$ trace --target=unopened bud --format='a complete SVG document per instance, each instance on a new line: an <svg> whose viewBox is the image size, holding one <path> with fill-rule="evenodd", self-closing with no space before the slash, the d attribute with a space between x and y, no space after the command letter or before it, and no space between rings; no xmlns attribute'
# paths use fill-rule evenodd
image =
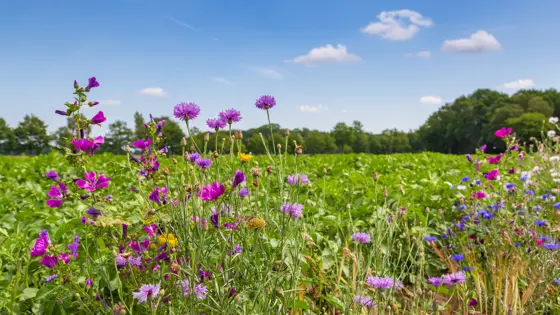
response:
<svg viewBox="0 0 560 315"><path fill-rule="evenodd" d="M252 184L254 187L258 187L260 183L260 181L258 180L256 180L252 182Z"/></svg>
<svg viewBox="0 0 560 315"><path fill-rule="evenodd" d="M210 137L209 133L206 133L204 137L204 141L207 142L209 141Z"/></svg>
<svg viewBox="0 0 560 315"><path fill-rule="evenodd" d="M83 97L82 95L80 99L82 103L86 101L87 100L85 95Z"/></svg>
<svg viewBox="0 0 560 315"><path fill-rule="evenodd" d="M189 159L189 153L187 152L185 152L183 157L185 161L188 161Z"/></svg>
<svg viewBox="0 0 560 315"><path fill-rule="evenodd" d="M274 166L271 165L267 166L266 170L268 174L271 174L273 171L273 167Z"/></svg>
<svg viewBox="0 0 560 315"><path fill-rule="evenodd" d="M323 168L323 171L324 175L327 175L327 169L325 168Z"/></svg>
<svg viewBox="0 0 560 315"><path fill-rule="evenodd" d="M241 130L237 130L235 133L236 138L241 139L243 139L243 132Z"/></svg>
<svg viewBox="0 0 560 315"><path fill-rule="evenodd" d="M127 145L126 148L126 152L130 153L131 149L130 145Z"/></svg>
<svg viewBox="0 0 560 315"><path fill-rule="evenodd" d="M183 137L181 141L182 146L185 147L187 143L186 137Z"/></svg>
<svg viewBox="0 0 560 315"><path fill-rule="evenodd" d="M374 172L373 176L373 180L376 181L380 180L379 179L379 174L376 172Z"/></svg>
<svg viewBox="0 0 560 315"><path fill-rule="evenodd" d="M277 146L278 150L279 149L282 147L280 143L278 143Z"/></svg>
<svg viewBox="0 0 560 315"><path fill-rule="evenodd" d="M230 145L233 144L234 138L234 136L231 136L229 139L229 143Z"/></svg>
<svg viewBox="0 0 560 315"><path fill-rule="evenodd" d="M425 211L426 213L430 213L431 211L429 207L426 207Z"/></svg>
<svg viewBox="0 0 560 315"><path fill-rule="evenodd" d="M190 193L192 191L192 187L191 184L186 184L185 187L185 192Z"/></svg>
<svg viewBox="0 0 560 315"><path fill-rule="evenodd" d="M384 188L384 196L387 197L388 196L388 192L387 188Z"/></svg>
<svg viewBox="0 0 560 315"><path fill-rule="evenodd" d="M75 89L78 89L79 87L79 85L77 81L75 80L74 79L74 84L73 85Z"/></svg>
<svg viewBox="0 0 560 315"><path fill-rule="evenodd" d="M285 130L285 134L288 138L290 135L290 130L288 129Z"/></svg>
<svg viewBox="0 0 560 315"><path fill-rule="evenodd" d="M302 155L303 153L303 146L301 145L297 145L296 148L296 154L298 155Z"/></svg>
<svg viewBox="0 0 560 315"><path fill-rule="evenodd" d="M214 151L212 155L213 158L217 159L219 157L219 153L216 151Z"/></svg>
<svg viewBox="0 0 560 315"><path fill-rule="evenodd" d="M166 168L163 168L163 173L165 176L169 175L169 170L166 166Z"/></svg>
<svg viewBox="0 0 560 315"><path fill-rule="evenodd" d="M177 161L175 157L173 157L172 160L173 164L177 164Z"/></svg>
<svg viewBox="0 0 560 315"><path fill-rule="evenodd" d="M257 167L253 167L251 171L252 175L254 178L258 178L262 175L261 170Z"/></svg>

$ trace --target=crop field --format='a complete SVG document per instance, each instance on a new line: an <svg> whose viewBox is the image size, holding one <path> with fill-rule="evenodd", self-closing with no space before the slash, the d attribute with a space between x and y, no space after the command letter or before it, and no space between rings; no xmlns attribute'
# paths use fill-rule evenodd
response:
<svg viewBox="0 0 560 315"><path fill-rule="evenodd" d="M288 134L270 145L265 134L260 134L266 155L253 156L244 150L239 132L232 131L232 124L242 118L234 108L220 113L220 119L207 121L217 132L198 140L190 136L189 122L198 118L201 109L193 103L181 103L170 109L176 118L183 120L189 135L181 140L181 154L172 154L164 144L163 121L151 119L145 126L148 137L130 142L123 155L95 152L104 142L103 137L88 138L82 130L107 121L101 111L90 119L84 119L80 111L96 81L92 77L85 88L75 84L76 101L58 114L76 117L78 132L68 140L67 146L38 157L0 157L0 314L471 314L556 314L560 312L559 207L557 200L560 165L558 138L550 132L543 140L524 146L510 127L496 130L493 135L504 143L504 153L487 154L485 145L468 155L448 155L432 153L381 155L354 154L308 155L299 143L290 143ZM268 122L276 100L264 95L254 104ZM218 130L229 138L227 150L218 144ZM551 117L551 126L559 122Z"/></svg>

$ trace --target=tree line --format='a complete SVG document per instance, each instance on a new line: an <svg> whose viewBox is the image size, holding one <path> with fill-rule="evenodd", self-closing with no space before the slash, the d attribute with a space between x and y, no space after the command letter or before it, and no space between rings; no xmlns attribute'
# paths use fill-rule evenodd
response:
<svg viewBox="0 0 560 315"><path fill-rule="evenodd" d="M426 122L416 130L404 131L388 129L376 134L364 131L361 121L355 121L350 125L340 122L329 131L311 130L307 128L298 128L287 131L277 124L272 124L274 143L284 146L288 136L288 150L292 153L294 141L303 146L305 152L310 154L333 153L365 153L384 154L429 151L458 154L472 152L483 144L487 144L490 151L499 151L504 149L502 143L493 136L493 131L505 126L512 127L524 142L533 137L540 137L542 130L553 128L548 122L549 117L560 116L560 92L554 89L542 90L523 90L511 95L487 89L480 89L469 95L462 96L440 108L428 118ZM49 135L45 122L33 115L27 115L15 128L11 128L4 119L0 118L0 154L6 155L35 154L45 153L62 146L67 146L78 131L70 117L65 125ZM129 127L126 122L118 120L110 124L108 133L104 137L105 143L97 152L111 152L115 154L123 154L126 146L136 139L148 137L144 124L147 119L137 112L134 115L134 126ZM242 143L244 151L259 154L265 153L260 134L272 145L271 130L268 125L243 131ZM165 144L170 152L176 154L181 152L181 140L185 135L179 123L169 117L155 117L154 121L167 120L162 130L165 137ZM208 149L215 150L215 132L203 132L194 127L190 135L195 138L201 148L204 144L204 137L210 138ZM229 148L228 131L220 131L218 147L226 152ZM88 135L92 130L85 130Z"/></svg>

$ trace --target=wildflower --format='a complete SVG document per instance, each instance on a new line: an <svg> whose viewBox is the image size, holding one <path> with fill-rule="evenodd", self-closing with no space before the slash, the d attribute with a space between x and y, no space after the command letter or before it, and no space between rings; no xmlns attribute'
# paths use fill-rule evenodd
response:
<svg viewBox="0 0 560 315"><path fill-rule="evenodd" d="M105 117L103 112L101 111L100 111L95 115L94 115L90 121L91 124L100 124L106 121L106 117Z"/></svg>
<svg viewBox="0 0 560 315"><path fill-rule="evenodd" d="M273 108L276 104L276 101L274 97L272 96L267 95L263 95L257 99L255 104L257 108L261 109L266 110Z"/></svg>
<svg viewBox="0 0 560 315"><path fill-rule="evenodd" d="M555 284L560 286L560 278L558 279L554 279L554 282Z"/></svg>
<svg viewBox="0 0 560 315"><path fill-rule="evenodd" d="M222 121L226 122L231 125L234 122L239 122L242 118L241 113L238 111L234 109L229 109L219 113L219 117Z"/></svg>
<svg viewBox="0 0 560 315"><path fill-rule="evenodd" d="M490 156L488 159L488 163L491 164L498 164L503 156L501 153L500 155L498 155L494 157Z"/></svg>
<svg viewBox="0 0 560 315"><path fill-rule="evenodd" d="M302 213L304 206L300 204L294 203L285 203L285 204L281 206L280 210L285 213L291 215L294 219L295 220L299 219L302 215Z"/></svg>
<svg viewBox="0 0 560 315"><path fill-rule="evenodd" d="M502 128L498 130L494 133L498 138L503 138L511 134L512 132L512 128Z"/></svg>
<svg viewBox="0 0 560 315"><path fill-rule="evenodd" d="M57 278L58 275L57 274L53 274L55 275L48 276L45 281L45 283L48 283L52 281Z"/></svg>
<svg viewBox="0 0 560 315"><path fill-rule="evenodd" d="M558 202L554 204L554 208L556 209L560 209L560 202Z"/></svg>
<svg viewBox="0 0 560 315"><path fill-rule="evenodd" d="M354 296L353 299L354 303L357 304L361 305L368 308L376 307L377 305L370 297L364 296Z"/></svg>
<svg viewBox="0 0 560 315"><path fill-rule="evenodd" d="M265 220L258 218L254 218L250 219L247 225L249 229L256 229L260 230L267 225L267 222Z"/></svg>
<svg viewBox="0 0 560 315"><path fill-rule="evenodd" d="M92 77L88 79L88 85L86 87L86 91L88 91L92 88L97 87L99 87L99 84L95 77ZM77 82L75 81L74 85L75 87L77 86Z"/></svg>
<svg viewBox="0 0 560 315"><path fill-rule="evenodd" d="M470 179L468 176L464 176L466 177L463 177L461 181L463 182L467 182L471 180Z"/></svg>
<svg viewBox="0 0 560 315"><path fill-rule="evenodd" d="M222 184L215 181L213 183L202 187L202 189L198 192L197 196L201 199L205 201L212 201L218 199L225 191L225 186Z"/></svg>
<svg viewBox="0 0 560 315"><path fill-rule="evenodd" d="M536 220L535 223L537 226L541 226L541 227L546 225L547 223L546 221L542 220Z"/></svg>
<svg viewBox="0 0 560 315"><path fill-rule="evenodd" d="M123 267L127 264L127 260L120 254L119 253L115 259L115 260L117 267Z"/></svg>
<svg viewBox="0 0 560 315"><path fill-rule="evenodd" d="M428 242L432 242L437 240L437 237L435 236L426 236L425 235L424 240Z"/></svg>
<svg viewBox="0 0 560 315"><path fill-rule="evenodd" d="M85 180L80 179L76 181L77 186L82 189L85 189L92 192L97 190L98 189L109 187L108 186L110 178L106 177L104 174L99 175L99 177L97 177L96 173L97 172L93 171L89 173L85 172L84 174Z"/></svg>
<svg viewBox="0 0 560 315"><path fill-rule="evenodd" d="M468 304L470 306L475 306L479 303L478 302L475 298L471 298Z"/></svg>
<svg viewBox="0 0 560 315"><path fill-rule="evenodd" d="M228 122L218 118L216 119L208 119L206 122L208 127L217 131L224 128Z"/></svg>
<svg viewBox="0 0 560 315"><path fill-rule="evenodd" d="M549 123L554 124L556 124L558 121L558 117L550 117L549 119Z"/></svg>
<svg viewBox="0 0 560 315"><path fill-rule="evenodd" d="M237 292L235 288L231 288L228 294L228 298L229 296L230 298L234 296L236 293Z"/></svg>
<svg viewBox="0 0 560 315"><path fill-rule="evenodd" d="M200 107L197 105L193 103L188 103L182 102L184 103L177 104L174 109L174 116L179 119L182 120L186 120L186 121L195 119L200 113Z"/></svg>
<svg viewBox="0 0 560 315"><path fill-rule="evenodd" d="M208 292L208 291L207 287L201 284L197 284L195 287L195 294L197 298L201 300L205 298Z"/></svg>
<svg viewBox="0 0 560 315"><path fill-rule="evenodd" d="M167 202L167 198L168 188L166 187L156 187L153 191L148 197L149 200L157 204L161 204L162 203L165 205Z"/></svg>
<svg viewBox="0 0 560 315"><path fill-rule="evenodd" d="M361 232L357 232L352 235L352 240L358 243L366 244L371 242L371 237L369 234Z"/></svg>
<svg viewBox="0 0 560 315"><path fill-rule="evenodd" d="M94 208L90 208L86 211L86 215L87 214L92 217L95 218L101 215L101 211Z"/></svg>
<svg viewBox="0 0 560 315"><path fill-rule="evenodd" d="M485 144L481 146L480 149L481 152L484 153L487 147L487 145Z"/></svg>
<svg viewBox="0 0 560 315"><path fill-rule="evenodd" d="M69 116L68 115L67 111L59 110L55 110L55 113L59 115L65 116Z"/></svg>
<svg viewBox="0 0 560 315"><path fill-rule="evenodd" d="M158 285L152 285L150 284L146 285L142 285L139 290L140 291L134 292L132 293L133 297L133 298L137 300L139 304L141 304L145 302L149 299L155 299L155 297L159 294L160 288L160 283L156 284Z"/></svg>
<svg viewBox="0 0 560 315"><path fill-rule="evenodd" d="M208 271L204 271L201 267L199 270L200 279L200 283L206 282L204 281L206 280L211 280L212 274L212 272Z"/></svg>
<svg viewBox="0 0 560 315"><path fill-rule="evenodd" d="M87 151L93 146L93 142L92 142L88 139L73 139L71 143L72 143L77 150L82 151Z"/></svg>
<svg viewBox="0 0 560 315"><path fill-rule="evenodd" d="M40 234L39 236L41 236L35 240L35 242L34 246L31 251L30 254L31 257L43 256L46 252L47 248L50 243L50 239L48 235L48 233L44 234Z"/></svg>
<svg viewBox="0 0 560 315"><path fill-rule="evenodd" d="M157 261L163 260L167 261L171 260L170 259L167 253L166 252L162 252L156 256L155 259Z"/></svg>
<svg viewBox="0 0 560 315"><path fill-rule="evenodd" d="M139 149L143 150L147 149L151 146L152 140L153 139L145 139L147 140L141 139L139 139L133 142L133 146Z"/></svg>
<svg viewBox="0 0 560 315"><path fill-rule="evenodd" d="M47 195L53 199L50 199L46 200L46 204L51 208L56 208L62 205L63 204L63 200L62 200L67 190L67 186L61 183L57 185L59 186L52 185Z"/></svg>
<svg viewBox="0 0 560 315"><path fill-rule="evenodd" d="M382 277L374 276L370 275L367 279L366 282L368 285L373 287L377 289L389 289L393 288L396 290L400 290L403 286L402 282L398 281L395 281L393 278L389 277Z"/></svg>
<svg viewBox="0 0 560 315"><path fill-rule="evenodd" d="M481 191L475 193L475 197L478 199L485 199L486 197L486 196L485 192Z"/></svg>
<svg viewBox="0 0 560 315"><path fill-rule="evenodd" d="M551 138L556 136L556 132L554 130L550 130L547 132L547 136Z"/></svg>
<svg viewBox="0 0 560 315"><path fill-rule="evenodd" d="M154 237L157 230L157 225L152 223L152 224L145 226L144 225L144 230L150 237Z"/></svg>
<svg viewBox="0 0 560 315"><path fill-rule="evenodd" d="M440 277L429 277L427 281L429 284L434 286L437 287L441 286L443 283L443 279Z"/></svg>
<svg viewBox="0 0 560 315"><path fill-rule="evenodd" d="M142 257L140 256L136 257L130 256L128 259L128 263L133 266L141 267L142 265Z"/></svg>
<svg viewBox="0 0 560 315"><path fill-rule="evenodd" d="M74 241L70 244L68 244L68 247L71 251L71 255L76 259L78 258L79 240L81 239L77 236L75 236Z"/></svg>
<svg viewBox="0 0 560 315"><path fill-rule="evenodd" d="M238 155L240 159L241 162L246 162L250 161L253 157L252 155L239 152Z"/></svg>
<svg viewBox="0 0 560 315"><path fill-rule="evenodd" d="M473 162L473 159L471 155L470 154L466 154L465 156L466 158L469 162Z"/></svg>
<svg viewBox="0 0 560 315"><path fill-rule="evenodd" d="M466 280L466 275L461 271L459 272L447 274L443 276L443 282L445 285L452 286L462 283Z"/></svg>
<svg viewBox="0 0 560 315"><path fill-rule="evenodd" d="M463 271L466 272L470 272L474 270L474 267L466 266L467 267L463 267Z"/></svg>
<svg viewBox="0 0 560 315"><path fill-rule="evenodd" d="M210 159L198 159L197 161L196 159L196 164L203 170L205 170L209 168L211 166L212 162Z"/></svg>
<svg viewBox="0 0 560 315"><path fill-rule="evenodd" d="M249 195L249 191L246 187L242 187L239 192L239 196L243 198L243 197L247 197Z"/></svg>
<svg viewBox="0 0 560 315"><path fill-rule="evenodd" d="M555 242L549 242L551 243L547 243L541 246L543 246L543 247L549 250L558 250L560 248L560 244L559 244Z"/></svg>
<svg viewBox="0 0 560 315"><path fill-rule="evenodd" d="M192 153L189 153L188 156L188 160L189 158L190 162L194 164L195 163L200 159L200 154L196 152Z"/></svg>
<svg viewBox="0 0 560 315"><path fill-rule="evenodd" d="M158 238L158 244L161 245L167 244L171 247L173 248L177 246L178 241L174 235L170 233L166 235L160 235Z"/></svg>
<svg viewBox="0 0 560 315"><path fill-rule="evenodd" d="M88 277L86 281L86 288L87 288L91 287L93 283L91 278Z"/></svg>
<svg viewBox="0 0 560 315"><path fill-rule="evenodd" d="M308 183L308 176L304 174L298 174L294 175L291 175L287 177L288 181L288 184L293 185L297 185L298 183L304 185Z"/></svg>
<svg viewBox="0 0 560 315"><path fill-rule="evenodd" d="M60 179L56 171L53 170L46 172L46 176L47 178L52 180L56 182Z"/></svg>
<svg viewBox="0 0 560 315"><path fill-rule="evenodd" d="M240 184L246 180L246 177L244 173L238 170L236 170L236 171L232 185L232 188L234 188L238 186Z"/></svg>
<svg viewBox="0 0 560 315"><path fill-rule="evenodd" d="M58 258L55 256L48 255L44 255L42 259L39 263L49 268L54 268L58 262Z"/></svg>
<svg viewBox="0 0 560 315"><path fill-rule="evenodd" d="M504 187L505 189L509 191L509 190L513 190L515 188L515 184L511 183L507 183Z"/></svg>

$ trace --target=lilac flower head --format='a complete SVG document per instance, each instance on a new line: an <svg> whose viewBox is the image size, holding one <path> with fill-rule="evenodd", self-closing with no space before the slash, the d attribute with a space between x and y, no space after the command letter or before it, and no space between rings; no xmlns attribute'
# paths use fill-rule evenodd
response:
<svg viewBox="0 0 560 315"><path fill-rule="evenodd" d="M248 188L244 187L242 187L239 192L239 196L243 198L248 196L249 195L249 191Z"/></svg>
<svg viewBox="0 0 560 315"><path fill-rule="evenodd" d="M46 172L46 176L47 178L52 180L56 182L57 181L60 179L56 171L53 170Z"/></svg>
<svg viewBox="0 0 560 315"><path fill-rule="evenodd" d="M299 219L302 215L304 206L300 204L288 202L281 206L280 210L285 213L291 215L294 219L295 220Z"/></svg>
<svg viewBox="0 0 560 315"><path fill-rule="evenodd" d="M297 174L293 175L289 175L287 178L289 186L290 185L297 185L298 183L302 185L304 185L308 183L308 176L304 174Z"/></svg>
<svg viewBox="0 0 560 315"><path fill-rule="evenodd" d="M208 127L217 131L220 129L224 129L227 124L227 121L225 121L219 118L214 118L216 119L208 119L206 122Z"/></svg>
<svg viewBox="0 0 560 315"><path fill-rule="evenodd" d="M195 119L200 113L200 107L197 105L193 103L188 103L182 102L184 103L177 104L174 109L174 116L179 119L182 120L186 120L186 121Z"/></svg>
<svg viewBox="0 0 560 315"><path fill-rule="evenodd" d="M194 153L190 153L189 152L188 157L191 163L195 163L201 158L199 153L195 152Z"/></svg>
<svg viewBox="0 0 560 315"><path fill-rule="evenodd" d="M225 186L222 184L214 181L213 183L202 187L202 189L198 192L197 196L201 199L205 201L212 201L218 199L225 191Z"/></svg>
<svg viewBox="0 0 560 315"><path fill-rule="evenodd" d="M257 99L255 104L257 108L261 109L266 110L273 108L276 104L276 101L274 97L267 95L263 95Z"/></svg>
<svg viewBox="0 0 560 315"><path fill-rule="evenodd" d="M90 124L100 124L106 121L106 117L105 117L103 112L101 111L100 111L95 115L93 116L90 122L92 123Z"/></svg>
<svg viewBox="0 0 560 315"><path fill-rule="evenodd" d="M99 87L99 84L95 77L92 77L88 79L88 84L85 89L89 91L91 88L98 87ZM75 80L75 85L77 85L76 81Z"/></svg>
<svg viewBox="0 0 560 315"><path fill-rule="evenodd" d="M227 109L227 110L220 112L219 115L220 120L226 122L231 125L234 122L239 122L242 118L241 113L238 111L234 109Z"/></svg>
<svg viewBox="0 0 560 315"><path fill-rule="evenodd" d="M197 161L196 159L196 164L203 170L205 170L209 168L211 166L212 162L210 159L198 159Z"/></svg>
<svg viewBox="0 0 560 315"><path fill-rule="evenodd" d="M87 173L87 172L84 174L85 180L80 179L76 181L77 186L82 189L93 192L99 189L108 187L108 186L110 179L103 174L99 175L99 177L97 177L97 175L95 171L91 171L93 172Z"/></svg>
<svg viewBox="0 0 560 315"><path fill-rule="evenodd" d="M352 240L358 243L366 244L371 242L371 237L369 234L362 232L357 232L352 235Z"/></svg>
<svg viewBox="0 0 560 315"><path fill-rule="evenodd" d="M443 283L448 286L453 286L457 284L463 283L466 279L466 274L465 276L464 272L461 271L459 272L447 274L443 276Z"/></svg>
<svg viewBox="0 0 560 315"><path fill-rule="evenodd" d="M233 188L237 187L239 184L243 183L246 179L246 177L244 173L237 169L233 180L232 187Z"/></svg>
<svg viewBox="0 0 560 315"><path fill-rule="evenodd" d="M429 284L434 286L437 287L441 286L443 283L443 279L440 277L429 277L427 281Z"/></svg>
<svg viewBox="0 0 560 315"><path fill-rule="evenodd" d="M400 290L403 286L402 282L398 281L395 281L393 278L389 277L382 277L374 276L370 275L367 279L366 282L368 285L373 287L377 289L390 289L394 288L396 290Z"/></svg>
<svg viewBox="0 0 560 315"><path fill-rule="evenodd" d="M137 300L140 305L150 299L151 300L155 299L159 293L160 289L160 283L156 284L158 285L153 285L149 284L145 285L142 285L138 291L132 293L133 297L133 298Z"/></svg>

